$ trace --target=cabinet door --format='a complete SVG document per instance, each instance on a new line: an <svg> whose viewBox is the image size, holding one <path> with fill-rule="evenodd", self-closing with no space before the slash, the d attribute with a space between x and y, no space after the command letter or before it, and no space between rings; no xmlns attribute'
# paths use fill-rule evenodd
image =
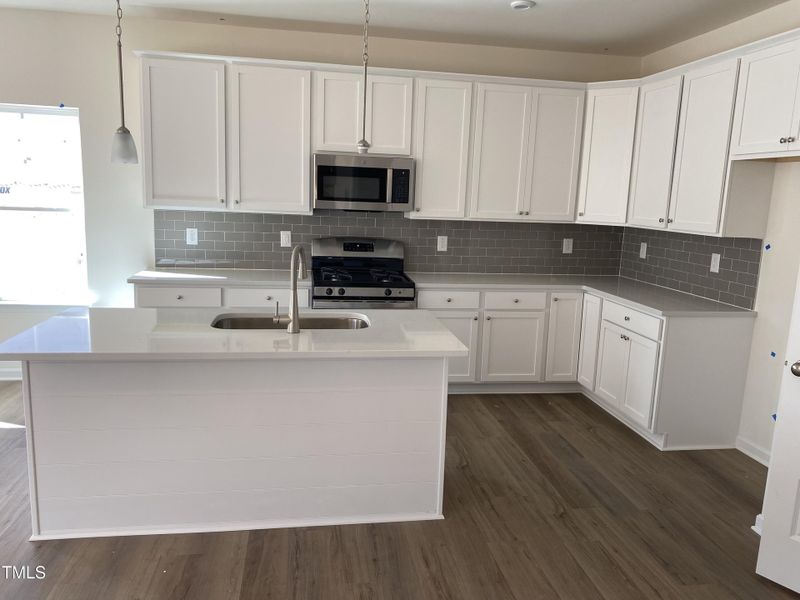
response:
<svg viewBox="0 0 800 600"><path fill-rule="evenodd" d="M638 111L631 182L630 200L628 224L661 229L666 228L674 161L674 157L681 98L682 76L672 78L641 86Z"/></svg>
<svg viewBox="0 0 800 600"><path fill-rule="evenodd" d="M627 381L630 344L625 338L629 337L623 329L607 321L603 321L601 325L595 392L602 398L617 408L622 406L625 396Z"/></svg>
<svg viewBox="0 0 800 600"><path fill-rule="evenodd" d="M545 312L515 311L486 311L483 323L481 372L481 381L527 382L542 381L543 348L545 319Z"/></svg>
<svg viewBox="0 0 800 600"><path fill-rule="evenodd" d="M580 384L593 392L595 388L595 375L597 363L601 318L602 298L585 293L583 301L580 347L577 379Z"/></svg>
<svg viewBox="0 0 800 600"><path fill-rule="evenodd" d="M469 350L468 357L448 358L449 372L449 382L474 382L476 378L476 369L478 342L479 313L475 312L449 311L441 311L433 313Z"/></svg>
<svg viewBox="0 0 800 600"><path fill-rule="evenodd" d="M649 429L652 414L655 386L657 376L659 343L631 332L624 334L629 338L626 342L629 346L629 354L625 392L623 401L620 407L623 413L636 423Z"/></svg>
<svg viewBox="0 0 800 600"><path fill-rule="evenodd" d="M143 120L142 124L145 206L211 209L223 209L226 203L225 124L225 87L224 64L217 62L154 58L142 58Z"/></svg>
<svg viewBox="0 0 800 600"><path fill-rule="evenodd" d="M738 58L691 71L685 75L681 106L681 111L670 204L669 229L697 233L714 233L718 232L725 179L728 163L728 152L738 66Z"/></svg>
<svg viewBox="0 0 800 600"><path fill-rule="evenodd" d="M637 86L606 89L593 89L588 92L580 177L578 222L622 224L626 221L638 93Z"/></svg>
<svg viewBox="0 0 800 600"><path fill-rule="evenodd" d="M415 128L414 139L416 166L416 181L415 210L410 217L464 219L466 210L467 173L472 91L472 84L468 82L418 79L416 83Z"/></svg>
<svg viewBox="0 0 800 600"><path fill-rule="evenodd" d="M545 381L576 381L580 339L583 293L553 293L550 298L547 343L546 368Z"/></svg>
<svg viewBox="0 0 800 600"><path fill-rule="evenodd" d="M797 96L800 85L800 41L779 45L746 55L742 59L736 106L731 154L736 155L764 152L786 151L788 145L782 141L798 133L793 127L793 115L798 115Z"/></svg>
<svg viewBox="0 0 800 600"><path fill-rule="evenodd" d="M228 69L228 145L230 198L234 209L253 212L292 213L310 213L309 171L310 157L310 71L259 66L231 65Z"/></svg>
<svg viewBox="0 0 800 600"><path fill-rule="evenodd" d="M534 91L535 100L531 122L530 155L528 171L529 182L528 203L525 209L527 219L537 221L574 221L579 166L585 92L581 90L540 88Z"/></svg>
<svg viewBox="0 0 800 600"><path fill-rule="evenodd" d="M411 147L413 88L413 78L374 75L368 77L367 132L367 139L371 145L369 152L373 154L387 154L410 155ZM358 134L356 141L362 137Z"/></svg>
<svg viewBox="0 0 800 600"><path fill-rule="evenodd" d="M361 128L363 104L362 77L352 73L314 72L314 101L313 105L314 145L315 150L355 152L357 143L361 136Z"/></svg>
<svg viewBox="0 0 800 600"><path fill-rule="evenodd" d="M526 175L530 117L533 98L532 90L526 87L479 83L477 87L477 100L470 189L470 217L496 219L522 219L524 215Z"/></svg>

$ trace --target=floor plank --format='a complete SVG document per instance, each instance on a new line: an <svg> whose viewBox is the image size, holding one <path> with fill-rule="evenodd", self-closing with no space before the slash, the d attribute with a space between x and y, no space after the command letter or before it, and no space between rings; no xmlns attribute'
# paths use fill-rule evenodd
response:
<svg viewBox="0 0 800 600"><path fill-rule="evenodd" d="M451 396L449 409L444 521L222 533L31 542L24 430L8 426L24 424L19 383L0 383L0 423L10 424L0 428L0 565L46 566L46 579L32 582L0 579L1 600L278 600L492 600L627 600L783 599L797 596L753 574L759 539L748 529L760 509L767 470L737 451L659 452L582 396L578 394Z"/></svg>

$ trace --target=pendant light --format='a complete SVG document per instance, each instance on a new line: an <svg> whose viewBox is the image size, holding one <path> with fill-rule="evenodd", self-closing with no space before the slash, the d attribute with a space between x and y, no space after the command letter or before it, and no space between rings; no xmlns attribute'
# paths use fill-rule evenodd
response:
<svg viewBox="0 0 800 600"><path fill-rule="evenodd" d="M138 164L138 156L134 140L130 132L125 125L124 87L123 82L122 45L121 39L122 33L121 23L122 17L122 10L120 4L120 0L117 0L117 21L116 34L118 39L117 44L117 53L119 76L119 87L121 119L121 125L114 134L112 142L111 159L113 163L132 164Z"/></svg>
<svg viewBox="0 0 800 600"><path fill-rule="evenodd" d="M365 154L369 151L370 145L366 138L366 123L367 101L367 89L368 53L368 30L370 14L369 11L369 0L365 0L365 16L363 42L363 52L362 56L364 73L363 88L362 132L361 138L357 144L357 152L360 154Z"/></svg>

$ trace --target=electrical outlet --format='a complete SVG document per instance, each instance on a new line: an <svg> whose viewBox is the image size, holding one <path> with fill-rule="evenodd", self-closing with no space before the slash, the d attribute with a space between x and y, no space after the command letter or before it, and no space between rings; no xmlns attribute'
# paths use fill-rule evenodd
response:
<svg viewBox="0 0 800 600"><path fill-rule="evenodd" d="M719 273L720 263L720 254L716 253L712 253L711 258L710 272L714 273Z"/></svg>
<svg viewBox="0 0 800 600"><path fill-rule="evenodd" d="M642 259L646 259L647 253L647 243L643 242L642 242L640 246L640 248L639 257Z"/></svg>
<svg viewBox="0 0 800 600"><path fill-rule="evenodd" d="M280 247L291 247L292 241L291 231L280 231Z"/></svg>
<svg viewBox="0 0 800 600"><path fill-rule="evenodd" d="M186 245L190 245L194 246L198 245L198 228L187 228L185 231L185 241Z"/></svg>
<svg viewBox="0 0 800 600"><path fill-rule="evenodd" d="M562 243L562 254L571 254L573 251L573 238L563 238Z"/></svg>
<svg viewBox="0 0 800 600"><path fill-rule="evenodd" d="M448 243L448 236L437 236L437 251L442 252L447 251Z"/></svg>

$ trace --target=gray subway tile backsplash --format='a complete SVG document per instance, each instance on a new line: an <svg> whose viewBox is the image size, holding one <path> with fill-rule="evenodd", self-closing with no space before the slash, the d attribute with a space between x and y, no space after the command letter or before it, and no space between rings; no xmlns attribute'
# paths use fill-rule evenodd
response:
<svg viewBox="0 0 800 600"><path fill-rule="evenodd" d="M408 219L398 213L371 213L318 210L312 216L163 210L155 210L155 255L158 266L259 269L288 269L291 248L280 248L280 230L291 230L293 243L309 246L313 238L332 236L382 237L404 241L407 271L619 275L748 308L753 307L761 250L761 240L718 238L616 227L570 224L477 222ZM712 251L722 254L720 274L711 274L708 268ZM198 228L198 246L185 245L186 227ZM437 235L448 235L448 251L436 252ZM573 254L562 254L562 238L573 238ZM648 243L648 259L639 259L639 244L643 241Z"/></svg>

